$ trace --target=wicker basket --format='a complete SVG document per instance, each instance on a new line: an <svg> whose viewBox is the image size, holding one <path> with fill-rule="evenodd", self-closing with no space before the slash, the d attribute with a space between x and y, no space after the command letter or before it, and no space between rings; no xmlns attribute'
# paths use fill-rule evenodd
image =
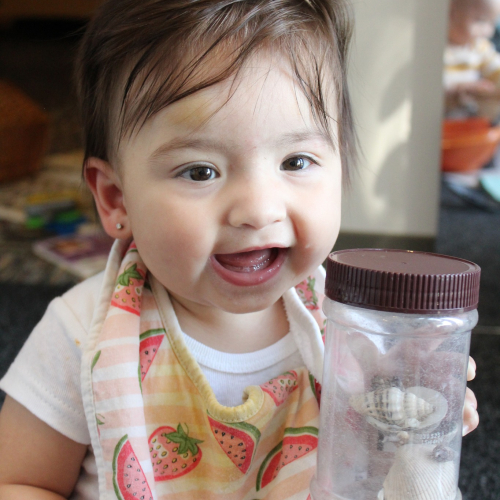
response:
<svg viewBox="0 0 500 500"><path fill-rule="evenodd" d="M12 180L36 171L41 167L42 159L48 143L48 117L41 108L22 92L14 86L4 81L0 81L0 182Z"/></svg>

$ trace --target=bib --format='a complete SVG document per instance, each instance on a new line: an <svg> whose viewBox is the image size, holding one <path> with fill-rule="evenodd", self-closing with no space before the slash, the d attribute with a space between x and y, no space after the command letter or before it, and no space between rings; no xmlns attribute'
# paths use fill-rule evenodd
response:
<svg viewBox="0 0 500 500"><path fill-rule="evenodd" d="M245 388L242 405L228 408L219 404L199 366L187 348L167 291L147 270L134 243L117 241L110 255L103 286L82 361L82 387L85 410L98 470L100 499L141 500L306 500L309 494L309 483L315 470L323 357L322 331L325 321L321 308L325 276L320 270L286 293L287 299L296 303L294 320L310 333L296 332L295 339L306 365L276 376L264 384Z"/></svg>

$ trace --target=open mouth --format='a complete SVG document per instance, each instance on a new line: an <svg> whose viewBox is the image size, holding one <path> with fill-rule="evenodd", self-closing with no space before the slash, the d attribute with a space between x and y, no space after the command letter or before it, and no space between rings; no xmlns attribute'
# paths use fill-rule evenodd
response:
<svg viewBox="0 0 500 500"><path fill-rule="evenodd" d="M213 268L221 278L232 284L243 286L250 286L260 284L267 281L277 274L284 260L286 253L286 248L281 248L274 247L229 254L214 254L211 259Z"/></svg>

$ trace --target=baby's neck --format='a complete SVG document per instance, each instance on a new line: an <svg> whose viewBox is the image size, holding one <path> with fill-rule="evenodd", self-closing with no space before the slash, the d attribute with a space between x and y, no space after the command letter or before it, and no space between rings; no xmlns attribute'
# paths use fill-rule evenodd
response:
<svg viewBox="0 0 500 500"><path fill-rule="evenodd" d="M270 346L285 336L289 330L289 326L282 299L266 310L251 313L239 314L230 313L212 308L203 308L192 311L186 307L180 302L172 298L172 302L182 331L199 342L207 346L220 351L232 353L242 353L253 352Z"/></svg>

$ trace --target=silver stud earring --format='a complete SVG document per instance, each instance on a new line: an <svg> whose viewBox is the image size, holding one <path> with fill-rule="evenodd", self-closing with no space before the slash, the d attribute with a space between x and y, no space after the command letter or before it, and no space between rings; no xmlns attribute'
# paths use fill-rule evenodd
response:
<svg viewBox="0 0 500 500"><path fill-rule="evenodd" d="M117 229L119 230L123 229L123 225L121 223L117 223L116 226Z"/></svg>

